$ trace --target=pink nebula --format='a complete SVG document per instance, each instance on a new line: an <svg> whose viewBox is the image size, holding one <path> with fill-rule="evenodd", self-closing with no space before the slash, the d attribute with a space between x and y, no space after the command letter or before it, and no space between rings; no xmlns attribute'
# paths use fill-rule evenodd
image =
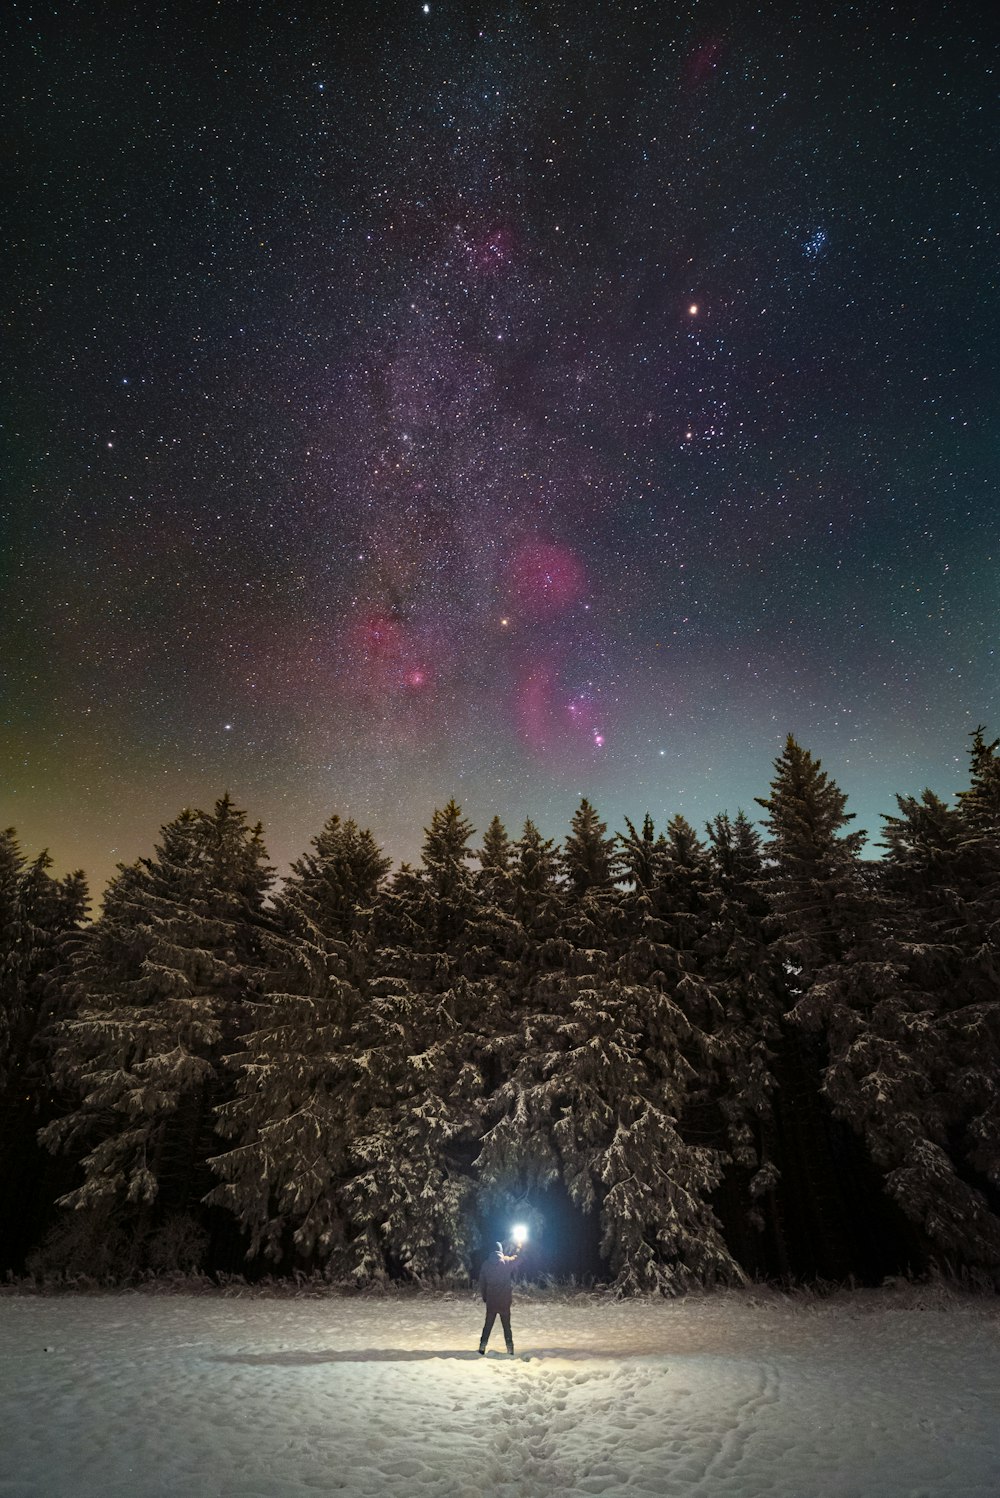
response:
<svg viewBox="0 0 1000 1498"><path fill-rule="evenodd" d="M723 38L716 36L707 38L689 54L684 63L684 78L688 87L697 87L705 83L714 73L720 61L723 50Z"/></svg>
<svg viewBox="0 0 1000 1498"><path fill-rule="evenodd" d="M583 564L572 549L559 543L534 540L523 544L514 555L510 570L510 581L519 609L528 617L549 617L564 610L581 597L585 589L586 579Z"/></svg>
<svg viewBox="0 0 1000 1498"><path fill-rule="evenodd" d="M606 747L606 733L603 716L593 695L589 691L570 696L562 684L559 671L551 662L535 661L527 666L518 685L515 702L518 729L523 740L530 750L547 758L555 757L559 763L568 767L585 763Z"/></svg>
<svg viewBox="0 0 1000 1498"><path fill-rule="evenodd" d="M552 703L555 674L549 666L539 662L529 668L519 683L516 700L516 713L520 732L528 747L537 753L544 753L550 749L555 741L555 731L556 727Z"/></svg>
<svg viewBox="0 0 1000 1498"><path fill-rule="evenodd" d="M402 627L398 619L390 614L382 612L373 612L359 620L354 631L356 643L369 659L381 661L392 658L398 651L403 635Z"/></svg>
<svg viewBox="0 0 1000 1498"><path fill-rule="evenodd" d="M432 683L432 674L425 651L426 641L420 641L402 619L387 610L373 610L354 622L347 631L344 656L345 682L350 691L377 697L403 691L416 693L425 691Z"/></svg>

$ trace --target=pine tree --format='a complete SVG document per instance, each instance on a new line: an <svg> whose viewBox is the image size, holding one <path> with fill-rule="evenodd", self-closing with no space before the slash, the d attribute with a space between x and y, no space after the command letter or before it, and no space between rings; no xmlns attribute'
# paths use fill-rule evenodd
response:
<svg viewBox="0 0 1000 1498"><path fill-rule="evenodd" d="M57 881L50 876L51 860L46 851L30 862L20 850L14 828L0 833L0 1094L28 1086L29 1053L48 1009L44 998L48 977L61 963L66 936L78 928L87 908L87 889L82 871Z"/></svg>
<svg viewBox="0 0 1000 1498"><path fill-rule="evenodd" d="M107 890L101 917L84 935L74 965L76 1012L65 1024L55 1072L79 1099L74 1109L42 1131L48 1147L76 1152L84 1145L83 1183L60 1199L62 1205L113 1217L132 1231L137 1255L147 1233L170 1215L198 1219L200 1198L211 1182L205 1162L215 1140L213 1110L222 1095L221 1056L248 1024L247 1004L258 989L262 933L269 924L262 905L271 880L259 826L251 828L227 795L215 804L213 812L186 811L163 829L154 856L120 868Z"/></svg>
<svg viewBox="0 0 1000 1498"><path fill-rule="evenodd" d="M348 976L349 953L345 945L326 938L295 903L279 896L274 915L284 928L281 935L267 933L262 942L261 998L248 1005L251 1023L240 1050L224 1058L236 1075L235 1096L217 1107L219 1135L235 1144L208 1162L221 1181L206 1197L207 1202L227 1208L250 1235L248 1258L261 1253L276 1261L293 1255L297 1264L325 1264L346 1240L348 1229L342 1194L350 1144L359 1126L358 1105L362 1100L351 1047L361 998Z"/></svg>
<svg viewBox="0 0 1000 1498"><path fill-rule="evenodd" d="M479 855L480 869L474 880L475 897L460 948L456 953L459 970L465 978L479 985L479 1007L474 1023L476 1062L483 1067L485 1091L488 1095L503 1074L505 1042L511 1034L513 1002L526 941L524 930L515 913L519 875L514 863L520 846L512 843L500 819L494 815L485 835Z"/></svg>
<svg viewBox="0 0 1000 1498"><path fill-rule="evenodd" d="M296 905L307 913L319 932L328 937L348 941L357 933L367 929L378 892L391 866L391 861L382 853L369 829L360 830L352 818L344 821L334 814L313 841L312 850L294 863L283 888L287 897L294 895Z"/></svg>
<svg viewBox="0 0 1000 1498"><path fill-rule="evenodd" d="M776 760L770 798L756 798L767 813L764 824L772 836L766 850L771 869L765 887L774 912L779 956L800 974L801 987L807 988L819 970L842 957L852 938L852 924L863 916L864 894L857 874L857 860L866 837L863 831L845 831L855 815L846 811L847 797L822 769L821 764L789 735L782 755Z"/></svg>
<svg viewBox="0 0 1000 1498"><path fill-rule="evenodd" d="M783 1216L776 1188L780 1179L774 1108L775 1083L774 1064L781 1042L780 1016L785 1006L780 972L764 927L770 909L760 890L763 871L760 836L742 810L732 819L726 814L717 815L706 827L719 902L712 931L708 972L721 1009L721 1051L716 1100L727 1130L732 1166L726 1177L737 1182L739 1216L766 1238L766 1248L749 1240L732 1207L724 1212L727 1241L739 1245L741 1262L753 1260L760 1271L769 1268L772 1261L785 1278L790 1272Z"/></svg>
<svg viewBox="0 0 1000 1498"><path fill-rule="evenodd" d="M1000 1001L996 996L996 920L1000 912L997 847L1000 818L997 814L995 745L988 745L978 729L972 745L970 787L960 794L958 808L950 808L927 789L921 798L898 797L899 816L886 818L886 887L891 903L894 944L903 967L908 1085L901 1099L894 1090L897 1134L907 1129L914 1142L890 1175L891 1186L906 1211L925 1226L939 1258L952 1268L963 1266L1000 1274L1000 1144L996 1078L1000 1071Z"/></svg>
<svg viewBox="0 0 1000 1498"><path fill-rule="evenodd" d="M788 1005L776 1051L776 1118L791 1260L796 1271L839 1278L855 1269L855 1247L851 1233L853 1204L846 1183L837 1128L822 1090L829 1059L829 1040L811 1003L821 973L843 960L853 943L847 924L864 902L857 866L864 835L846 830L853 817L846 810L846 797L813 757L789 735L782 755L775 762L770 798L758 798L771 839L765 846L765 873L760 889L771 908L772 950L783 975Z"/></svg>
<svg viewBox="0 0 1000 1498"><path fill-rule="evenodd" d="M606 890L613 885L618 875L618 863L615 850L616 838L607 836L607 827L588 800L583 798L571 821L571 829L564 842L562 854L562 867L572 893L581 898L590 890Z"/></svg>
<svg viewBox="0 0 1000 1498"><path fill-rule="evenodd" d="M274 905L275 931L262 935L261 998L251 1005L252 1023L241 1050L225 1059L237 1076L234 1098L219 1107L219 1132L236 1145L209 1162L222 1181L209 1195L210 1202L227 1207L250 1234L249 1252L278 1260L292 1252L300 1263L322 1263L341 1258L350 1231L342 1194L352 1140L361 1130L367 1096L355 1057L355 1042L363 1017L364 1000L359 985L366 963L366 941L374 904L389 864L369 832L333 816L313 842L313 851L297 861Z"/></svg>
<svg viewBox="0 0 1000 1498"><path fill-rule="evenodd" d="M654 909L664 933L674 951L680 955L682 972L679 985L688 995L692 1017L701 1022L710 1021L713 1004L709 990L697 981L706 956L708 935L720 903L720 895L706 848L684 816L676 815L668 822L654 887Z"/></svg>
<svg viewBox="0 0 1000 1498"><path fill-rule="evenodd" d="M605 826L588 802L577 813L563 854L567 883L554 932L536 946L522 974L524 985L512 1073L497 1091L479 1163L483 1180L529 1197L561 1179L579 1211L599 1215L602 1256L619 1293L657 1289L671 1293L690 1283L740 1275L723 1243L707 1199L720 1178L717 1154L686 1142L677 1123L694 1074L685 1054L693 1029L659 973L636 971L636 928L628 920L623 892L614 885L619 863ZM652 825L647 822L643 838L655 848ZM644 909L649 907L648 890L637 895Z"/></svg>
<svg viewBox="0 0 1000 1498"><path fill-rule="evenodd" d="M857 861L861 834L839 835L850 819L843 794L807 753L790 738L766 807L775 867L769 879L780 933L775 947L796 972L798 996L790 1015L793 1024L817 1037L816 1060L822 1071L822 1089L837 1118L846 1120L864 1141L890 1199L940 1247L951 1246L971 1227L969 1194L928 1132L923 1100L926 1090L926 1068L920 1038L920 1019L902 959L892 940L891 914ZM829 1192L817 1202L827 1230L838 1215L848 1231L839 1249L847 1262L857 1258L857 1241L851 1246L846 1180L835 1181L831 1171ZM898 1238L897 1252L912 1252L899 1226L892 1224ZM860 1204L855 1201L868 1219L878 1203ZM839 1209L828 1200L837 1191L843 1204ZM814 1147L821 1131L813 1130L809 1140Z"/></svg>
<svg viewBox="0 0 1000 1498"><path fill-rule="evenodd" d="M511 863L513 855L513 846L503 824L498 816L494 816L484 834L482 847L479 853L480 873L476 881L477 889L491 904L509 908L512 890L511 875Z"/></svg>
<svg viewBox="0 0 1000 1498"><path fill-rule="evenodd" d="M526 1071L524 1055L538 1047L540 1033L552 1029L559 1020L548 1014L543 996L555 992L566 946L557 934L563 906L559 877L559 855L553 840L544 838L529 818L512 847L508 864L513 938L506 943L503 970L495 989L497 1000L485 1020L490 1029L484 1045L485 1079L483 1132L475 1165L480 1214L484 1224L498 1213L507 1213L559 1180L559 1163L550 1136L534 1128L528 1118L522 1088Z"/></svg>
<svg viewBox="0 0 1000 1498"><path fill-rule="evenodd" d="M567 948L559 933L564 905L559 879L560 857L553 840L544 838L529 818L511 852L510 872L512 911L520 937L516 961L506 978L503 1022L494 1026L488 1049L493 1084L485 1098L484 1127L476 1165L482 1215L489 1216L491 1207L505 1210L542 1192L560 1178L560 1164L547 1123L548 1113L544 1104L538 1117L529 1111L538 1097L532 1060L544 1037L554 1033L563 1015L551 1009L561 994L560 977Z"/></svg>
<svg viewBox="0 0 1000 1498"><path fill-rule="evenodd" d="M769 957L762 923L768 906L752 885L761 875L760 839L742 811L733 822L723 814L708 825L708 848L683 816L674 816L658 838L648 817L640 840L630 823L626 848L646 891L641 923L629 957L630 972L645 983L655 973L682 1010L688 1029L678 1041L691 1072L679 1097L681 1134L686 1142L712 1152L721 1179L712 1201L722 1215L728 1247L763 1268L763 1253L746 1228L768 1229L780 1262L784 1254L774 1190L778 1178L771 1101L775 1086L771 1047L776 1033L775 962Z"/></svg>
<svg viewBox="0 0 1000 1498"><path fill-rule="evenodd" d="M0 834L0 1267L19 1267L48 1210L53 1174L37 1144L37 1131L50 1121L57 1105L52 1088L50 1058L51 1032L60 1014L69 950L86 913L88 902L86 882L81 872L56 880L48 873L52 863L46 851L30 862L20 850L14 828Z"/></svg>
<svg viewBox="0 0 1000 1498"><path fill-rule="evenodd" d="M959 852L963 867L961 919L957 934L963 953L962 1005L950 1004L943 1027L954 1064L951 1073L950 1113L952 1130L960 1133L956 1147L980 1178L990 1182L992 1215L1000 1215L1000 1093L996 1080L1000 1075L1000 755L1000 740L986 741L981 727L974 732L970 755L970 785L958 795L962 830Z"/></svg>
<svg viewBox="0 0 1000 1498"><path fill-rule="evenodd" d="M974 847L978 856L992 860L995 866L1000 859L996 841L1000 817L1000 756L996 753L1000 745L1000 738L987 743L984 734L984 728L980 725L971 736L973 741L970 747L970 785L958 794L959 806L966 835L965 841Z"/></svg>
<svg viewBox="0 0 1000 1498"><path fill-rule="evenodd" d="M520 839L513 845L511 871L513 912L523 928L538 942L552 933L558 920L562 901L562 893L559 886L559 856L553 839L544 839L532 820L526 819Z"/></svg>
<svg viewBox="0 0 1000 1498"><path fill-rule="evenodd" d="M344 1187L352 1220L353 1270L359 1279L381 1279L394 1270L419 1280L457 1273L469 1260L474 1188L471 1169L482 1114L483 1075L476 1059L476 1017L482 1001L482 983L461 971L474 935L475 881L470 868L472 827L454 801L435 811L423 845L420 868L401 867L377 914L378 946L370 982L368 1026L358 1039L358 1063L372 1102L350 1149L354 1172Z"/></svg>
<svg viewBox="0 0 1000 1498"><path fill-rule="evenodd" d="M653 818L646 812L641 831L637 831L633 823L626 817L627 835L619 836L620 856L620 866L623 879L640 891L649 891L656 883L666 851L665 838L656 836Z"/></svg>
<svg viewBox="0 0 1000 1498"><path fill-rule="evenodd" d="M661 1245L656 1271L667 1290L690 1283L742 1278L742 1273L725 1244L710 1201L722 1178L728 1140L715 1096L720 1071L729 1054L724 1011L715 993L708 966L712 951L711 937L721 898L707 853L690 824L679 814L668 821L666 833L658 835L648 814L639 837L630 822L623 849L633 886L629 902L628 936L620 944L616 973L631 985L637 1006L648 1013L645 1028L652 1046L649 1055L654 1083L659 1086L673 1126L672 1168L652 1204L667 1222L676 1223L677 1241L668 1254Z"/></svg>

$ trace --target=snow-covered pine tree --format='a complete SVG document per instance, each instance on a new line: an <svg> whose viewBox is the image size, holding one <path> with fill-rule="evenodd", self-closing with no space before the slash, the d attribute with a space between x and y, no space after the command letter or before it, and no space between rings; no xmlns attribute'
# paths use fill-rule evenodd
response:
<svg viewBox="0 0 1000 1498"><path fill-rule="evenodd" d="M620 865L622 878L638 893L651 890L656 883L666 850L666 843L662 834L657 836L652 816L646 812L641 830L637 830L631 820L625 818L627 833L619 835Z"/></svg>
<svg viewBox="0 0 1000 1498"><path fill-rule="evenodd" d="M761 875L760 839L747 817L740 811L734 821L723 813L707 826L708 848L683 816L672 817L662 841L653 893L657 959L692 1027L688 1057L695 1073L680 1124L686 1140L713 1149L727 1169L713 1200L724 1223L726 1241L741 1262L765 1268L761 1248L747 1232L748 1225L760 1231L766 1224L759 1204L766 1204L770 1247L782 1272L788 1270L774 1188L778 1180L771 1099L776 1085L771 1065L782 1007L777 964L771 955L763 927L768 905L754 885Z"/></svg>
<svg viewBox="0 0 1000 1498"><path fill-rule="evenodd" d="M207 1199L230 1210L250 1235L249 1257L262 1252L275 1261L294 1254L300 1264L339 1264L349 1232L342 1195L351 1142L360 1130L370 1099L354 1053L365 1000L357 983L366 963L364 948L374 903L389 864L370 833L334 815L313 841L312 851L296 862L274 905L275 931L262 934L261 998L251 1004L252 1023L241 1050L225 1059L236 1075L235 1096L219 1107L219 1132L235 1145L209 1162L221 1181Z"/></svg>
<svg viewBox="0 0 1000 1498"><path fill-rule="evenodd" d="M484 833L482 846L478 854L480 870L476 878L476 889L490 904L506 909L510 906L512 893L511 866L513 855L513 845L500 818L495 815Z"/></svg>
<svg viewBox="0 0 1000 1498"><path fill-rule="evenodd" d="M29 1056L41 1025L45 1022L49 1006L46 997L51 974L62 964L68 935L77 930L85 915L88 901L86 882L81 871L57 881L48 872L53 862L46 851L29 861L21 851L14 828L0 832L0 1095L29 1087Z"/></svg>
<svg viewBox="0 0 1000 1498"><path fill-rule="evenodd" d="M485 1100L505 1074L507 1049L512 1038L518 979L526 942L525 932L514 911L517 890L515 864L517 849L499 818L494 816L486 831L478 856L480 868L474 877L475 899L457 956L460 973L478 985L479 1002L471 1030L474 1037L473 1058L483 1072Z"/></svg>
<svg viewBox="0 0 1000 1498"><path fill-rule="evenodd" d="M553 934L559 921L562 905L562 891L559 884L559 855L554 840L544 838L531 820L526 819L521 836L513 846L510 868L513 913L536 946Z"/></svg>
<svg viewBox="0 0 1000 1498"><path fill-rule="evenodd" d="M764 927L769 908L759 889L763 873L760 836L742 810L732 819L722 812L706 828L719 901L711 932L707 973L722 1012L721 1030L722 1052L716 1101L726 1124L732 1164L720 1204L728 1242L744 1265L764 1272L773 1266L786 1278L790 1272L781 1205L776 1189L779 1179L773 1099L776 1085L772 1064L781 1041L780 1016L787 1007L780 974ZM738 1187L734 1202L728 1187L732 1180ZM754 1228L754 1237L748 1237L743 1222Z"/></svg>
<svg viewBox="0 0 1000 1498"><path fill-rule="evenodd" d="M968 1220L968 1194L944 1155L928 1137L922 1100L927 1088L918 1011L898 948L893 944L890 911L857 859L864 834L842 832L851 819L844 795L812 757L789 736L766 807L772 840L767 850L773 862L765 880L775 909L776 948L797 991L790 1022L818 1044L814 1057L822 1075L822 1090L838 1118L850 1124L879 1170L889 1199L940 1246L955 1242L955 1223ZM852 1172L829 1170L823 1161L824 1133L811 1113L806 1115L812 1172L823 1171L828 1187L812 1194L826 1234L842 1233L839 1251L853 1268L866 1233L869 1264L879 1273L899 1266L898 1255L912 1256L917 1243L872 1194L866 1202L857 1191L872 1174L859 1157ZM802 1120L790 1114L789 1097L779 1095L779 1119L803 1137ZM881 1209L881 1233L871 1232ZM837 1145L834 1137L829 1145L831 1166Z"/></svg>
<svg viewBox="0 0 1000 1498"><path fill-rule="evenodd" d="M509 859L512 908L521 938L517 963L509 979L509 1031L500 1030L494 1039L494 1084L488 1093L484 1132L476 1166L485 1213L492 1206L505 1210L542 1193L560 1178L560 1159L552 1137L547 1082L540 1080L534 1062L544 1041L548 1045L564 1017L563 971L569 946L560 932L567 888L560 884L560 853L551 837L544 837L528 817Z"/></svg>
<svg viewBox="0 0 1000 1498"><path fill-rule="evenodd" d="M654 973L659 987L668 989L689 1023L688 1059L693 1071L687 1095L687 1119L707 1143L711 1131L693 1121L699 1102L707 1103L716 1064L722 1060L724 1050L720 1036L723 1013L706 973L711 950L710 937L721 898L706 849L687 820L678 814L669 821L666 833L653 839L653 828L649 818L642 838L641 865L629 877L645 876L647 860L651 879L645 886L636 881L628 903L630 931L621 948L620 972L643 983ZM634 857L634 829L631 824L626 856Z"/></svg>
<svg viewBox="0 0 1000 1498"><path fill-rule="evenodd" d="M624 905L629 927L619 943L618 973L631 982L646 983L654 974L657 988L668 991L687 1019L687 1060L692 1070L685 1096L689 1119L699 1098L707 1097L712 1070L719 1048L714 1038L722 1015L704 971L708 949L708 936L719 899L707 854L690 824L681 815L671 818L665 835L654 836L655 830L647 813L641 838L629 821L623 852L632 889Z"/></svg>
<svg viewBox="0 0 1000 1498"><path fill-rule="evenodd" d="M13 828L0 833L0 1268L22 1270L24 1255L39 1232L50 1205L56 1173L37 1143L37 1131L49 1122L57 1108L51 1081L50 1050L52 1029L60 1014L69 950L87 911L87 884L81 872L57 880L50 875L51 860L45 851L30 862L22 853Z"/></svg>
<svg viewBox="0 0 1000 1498"><path fill-rule="evenodd" d="M563 946L564 964L574 952L570 965L571 974L607 972L613 946L624 934L624 906L619 882L622 871L616 836L607 834L607 826L587 799L583 798L573 817L561 851L560 864L563 885L559 933ZM567 998L572 1001L574 984L567 989Z"/></svg>
<svg viewBox="0 0 1000 1498"><path fill-rule="evenodd" d="M625 1187L619 1236L634 1239L628 1256L632 1265L648 1260L633 1288L656 1287L672 1292L690 1283L742 1279L742 1272L726 1246L710 1201L721 1180L727 1140L713 1092L715 1076L728 1056L723 1012L706 972L710 935L720 899L706 851L683 816L672 817L665 834L657 835L648 813L640 834L629 821L621 849L631 890L626 897L627 933L618 943L614 977L625 985L641 1023L639 1045L646 1071L645 1086L662 1116L657 1178L640 1213L630 1199L635 1182L643 1179L642 1161L623 1160Z"/></svg>
<svg viewBox="0 0 1000 1498"><path fill-rule="evenodd" d="M564 841L561 860L562 869L571 893L581 900L591 891L607 891L613 887L618 876L619 868L615 836L607 836L607 824L601 820L596 810L584 797L571 820L570 830Z"/></svg>
<svg viewBox="0 0 1000 1498"><path fill-rule="evenodd" d="M864 894L856 864L866 838L864 831L846 831L855 814L846 810L847 797L823 770L821 764L789 734L782 755L774 762L775 774L769 798L756 798L767 814L763 822L771 837L765 849L768 865L764 890L774 911L778 953L789 968L800 974L800 988L810 984L816 973L844 955L845 945L854 944L851 923L863 919Z"/></svg>
<svg viewBox="0 0 1000 1498"><path fill-rule="evenodd" d="M741 1277L724 1243L709 1201L721 1175L717 1152L683 1139L678 1116L691 1077L678 1042L686 1037L687 1027L678 1005L652 982L632 983L592 970L572 974L574 996L559 1035L562 1047L547 1057L544 1076L552 1091L553 1114L552 1133L570 1195L584 1210L600 1210L601 1253L618 1293L656 1291L673 1294L692 1284Z"/></svg>
<svg viewBox="0 0 1000 1498"><path fill-rule="evenodd" d="M212 1181L205 1161L216 1145L214 1107L225 1091L219 1059L248 1025L248 1001L258 992L262 933L269 925L263 902L272 878L259 826L251 827L227 794L208 812L190 809L163 828L153 857L122 866L106 891L101 918L82 935L74 964L75 1012L65 1024L55 1060L56 1074L76 1096L76 1107L42 1131L46 1146L82 1154L83 1183L61 1198L60 1204L127 1224L139 1260L146 1235L169 1217L199 1219L201 1198Z"/></svg>
<svg viewBox="0 0 1000 1498"><path fill-rule="evenodd" d="M886 818L886 883L895 944L904 972L907 1084L895 1132L914 1138L905 1155L891 1160L890 1187L904 1209L926 1228L938 1258L952 1268L967 1267L1000 1275L1000 1147L996 1077L1000 1074L1000 1001L997 997L996 937L1000 825L990 826L990 762L995 751L977 730L972 748L971 785L952 809L927 789L920 798L898 797L899 816Z"/></svg>
<svg viewBox="0 0 1000 1498"><path fill-rule="evenodd" d="M703 976L709 950L709 936L721 899L708 853L691 824L681 815L674 815L667 824L652 888L652 906L659 934L676 956L676 992L690 1018L706 1036L713 1034L718 1026L720 1011L710 986Z"/></svg>
<svg viewBox="0 0 1000 1498"><path fill-rule="evenodd" d="M470 869L472 828L453 799L441 810L436 810L426 831L420 868L401 867L380 904L376 925L377 946L369 985L370 1007L356 1042L357 1060L372 1102L351 1149L353 1173L344 1187L352 1220L352 1268L359 1279L381 1279L394 1270L419 1280L457 1273L467 1265L471 1247L473 1183L471 1165L479 1135L483 1101L483 1077L476 1060L476 1018L482 1002L482 983L463 974L476 902L475 877Z"/></svg>
<svg viewBox="0 0 1000 1498"><path fill-rule="evenodd" d="M1000 754L1000 740L986 741L981 727L974 734L970 754L970 784L958 794L962 828L961 856L970 867L958 936L965 956L963 989L968 1001L960 1007L950 1005L945 1023L954 1064L952 1075L953 1120L963 1133L958 1147L976 1172L990 1183L992 1211L1000 1214L1000 1016Z"/></svg>
<svg viewBox="0 0 1000 1498"><path fill-rule="evenodd" d="M482 1076L478 1154L474 1163L476 1215L474 1230L477 1242L485 1243L495 1238L495 1220L523 1210L524 1182L517 1162L523 1141L517 1136L513 1153L502 1146L510 1142L504 1131L503 1109L495 1100L517 1065L525 976L539 942L540 927L528 931L521 916L531 913L544 923L545 904L555 897L556 848L527 821L522 839L512 842L499 818L494 817L485 833L479 859L481 867L475 878L477 900L466 931L460 965L463 975L476 984L476 1007L469 1021L469 1055Z"/></svg>
<svg viewBox="0 0 1000 1498"><path fill-rule="evenodd" d="M845 1178L838 1127L822 1091L829 1052L827 1038L811 1016L792 1007L810 991L820 972L843 959L852 942L839 913L845 889L851 893L850 910L858 910L861 893L857 863L865 835L846 830L854 816L846 811L846 797L791 734L776 762L770 797L756 799L763 808L770 839L764 846L765 866L760 892L772 909L767 923L789 1006L781 1021L774 1066L778 1086L774 1101L789 1251L794 1272L837 1278L857 1270L852 1228L855 1206Z"/></svg>
<svg viewBox="0 0 1000 1498"><path fill-rule="evenodd" d="M342 820L335 813L313 840L312 849L294 863L282 889L286 898L294 894L296 905L306 912L315 926L324 936L343 941L367 932L378 893L391 866L391 860L383 854L370 830L359 828L353 819Z"/></svg>
<svg viewBox="0 0 1000 1498"><path fill-rule="evenodd" d="M537 1051L542 1036L554 1034L562 1016L551 1011L561 992L560 979L567 948L559 933L564 895L559 883L559 853L553 840L544 838L529 818L511 849L509 871L511 907L517 933L517 958L506 969L500 999L501 1019L488 1037L486 1074L491 1083L484 1092L484 1131L475 1165L483 1214L492 1209L505 1211L543 1191L560 1178L560 1162L553 1143L544 1101L537 1118L531 1110L538 1099L531 1067L524 1059Z"/></svg>
<svg viewBox="0 0 1000 1498"><path fill-rule="evenodd" d="M602 1256L619 1293L658 1289L673 1293L691 1282L740 1275L720 1236L707 1200L719 1177L715 1153L687 1143L679 1133L676 1102L686 1096L692 1073L680 1039L689 1040L691 1027L681 1009L645 968L638 980L632 961L637 932L627 913L628 897L616 886L619 864L612 839L592 806L582 803L562 853L566 882L555 933L537 946L526 969L514 1071L496 1094L492 1124L479 1159L483 1177L499 1182L514 1179L526 1195L560 1177L579 1210L599 1214Z"/></svg>

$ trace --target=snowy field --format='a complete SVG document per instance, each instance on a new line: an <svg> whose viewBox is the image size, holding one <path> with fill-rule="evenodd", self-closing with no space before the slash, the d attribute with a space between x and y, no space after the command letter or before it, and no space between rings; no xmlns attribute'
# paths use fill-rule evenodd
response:
<svg viewBox="0 0 1000 1498"><path fill-rule="evenodd" d="M795 1301L761 1292L668 1302L612 1302L599 1298L514 1298L515 1359L506 1358L499 1324L487 1358L476 1355L482 1308L470 1295L305 1299L128 1294L61 1297L0 1296L0 1496L8 1498L280 1498L329 1493L454 1498L499 1494L523 1498L622 1493L747 1498L996 1498L1000 1491L1000 1310L996 1304L904 1290Z"/></svg>

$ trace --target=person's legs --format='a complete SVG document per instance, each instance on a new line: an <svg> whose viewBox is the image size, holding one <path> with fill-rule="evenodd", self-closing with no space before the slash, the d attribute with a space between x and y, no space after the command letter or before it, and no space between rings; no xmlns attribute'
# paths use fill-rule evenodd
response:
<svg viewBox="0 0 1000 1498"><path fill-rule="evenodd" d="M488 1341L498 1312L487 1307L487 1313L480 1341L479 1352L484 1355Z"/></svg>
<svg viewBox="0 0 1000 1498"><path fill-rule="evenodd" d="M508 1353L512 1355L514 1350L513 1345L510 1308L505 1309L500 1312L501 1323Z"/></svg>

